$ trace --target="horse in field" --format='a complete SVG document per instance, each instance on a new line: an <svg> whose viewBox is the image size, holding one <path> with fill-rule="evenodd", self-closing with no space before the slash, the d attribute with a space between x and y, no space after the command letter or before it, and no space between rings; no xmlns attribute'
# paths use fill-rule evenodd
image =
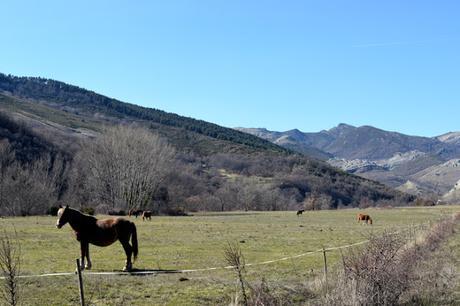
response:
<svg viewBox="0 0 460 306"><path fill-rule="evenodd" d="M361 213L357 215L357 218L358 222L364 221L367 225L368 224L372 225L373 222L371 217L370 216L366 214L361 214Z"/></svg>
<svg viewBox="0 0 460 306"><path fill-rule="evenodd" d="M134 209L130 209L128 213L128 215L129 217L134 215L136 218L140 215L142 215L143 211L143 210L136 209L132 208Z"/></svg>
<svg viewBox="0 0 460 306"><path fill-rule="evenodd" d="M143 221L146 220L151 220L152 212L150 211L143 211L142 216Z"/></svg>
<svg viewBox="0 0 460 306"><path fill-rule="evenodd" d="M298 210L296 214L297 216L302 215L305 210L303 208L302 210Z"/></svg>
<svg viewBox="0 0 460 306"><path fill-rule="evenodd" d="M132 271L132 265L131 257L134 255L134 261L137 257L138 253L138 246L136 226L133 222L122 218L111 218L99 220L92 216L84 214L77 210L70 208L68 205L65 207L60 206L57 214L58 216L56 227L60 229L68 222L76 235L76 239L80 242L81 254L81 269L91 269L92 266L89 253L89 243L100 247L108 246L119 240L122 245L127 257L125 266L122 271ZM85 258L88 260L85 266ZM131 237L131 246L129 241Z"/></svg>

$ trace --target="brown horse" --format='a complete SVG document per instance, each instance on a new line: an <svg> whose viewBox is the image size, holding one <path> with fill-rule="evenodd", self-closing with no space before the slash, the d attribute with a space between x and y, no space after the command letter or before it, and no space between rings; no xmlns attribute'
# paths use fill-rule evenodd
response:
<svg viewBox="0 0 460 306"><path fill-rule="evenodd" d="M143 210L134 209L130 209L128 213L128 215L129 217L133 215L137 218L140 214L141 216L143 212Z"/></svg>
<svg viewBox="0 0 460 306"><path fill-rule="evenodd" d="M305 210L303 208L302 210L298 210L296 214L297 214L297 216L301 215L301 213L302 215Z"/></svg>
<svg viewBox="0 0 460 306"><path fill-rule="evenodd" d="M361 214L361 213L357 215L357 218L358 222L365 221L366 224L368 224L372 225L373 222L371 217L370 216L366 214Z"/></svg>
<svg viewBox="0 0 460 306"><path fill-rule="evenodd" d="M99 220L92 216L84 214L68 206L59 208L56 227L60 228L68 222L76 234L76 239L80 242L81 250L81 269L91 269L91 262L89 254L89 243L99 246L108 246L118 240L121 242L127 257L126 264L123 271L130 271L132 268L131 256L134 255L134 261L137 257L138 253L138 247L136 227L134 223L122 218L112 218ZM88 261L85 266L85 256ZM130 237L132 245L129 244Z"/></svg>
<svg viewBox="0 0 460 306"><path fill-rule="evenodd" d="M143 221L149 219L147 220L151 220L152 212L150 211L143 211L142 216Z"/></svg>

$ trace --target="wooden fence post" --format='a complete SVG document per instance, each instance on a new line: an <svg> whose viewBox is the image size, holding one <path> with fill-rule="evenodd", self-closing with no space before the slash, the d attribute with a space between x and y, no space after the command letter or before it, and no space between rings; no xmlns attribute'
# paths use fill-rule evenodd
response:
<svg viewBox="0 0 460 306"><path fill-rule="evenodd" d="M81 306L85 306L84 297L83 284L81 272L80 265L80 259L76 259L77 272L78 276L78 280L79 288L80 298Z"/></svg>
<svg viewBox="0 0 460 306"><path fill-rule="evenodd" d="M323 245L323 250L324 266L325 283L325 291L327 296L328 290L328 286L327 269L327 262L326 251Z"/></svg>

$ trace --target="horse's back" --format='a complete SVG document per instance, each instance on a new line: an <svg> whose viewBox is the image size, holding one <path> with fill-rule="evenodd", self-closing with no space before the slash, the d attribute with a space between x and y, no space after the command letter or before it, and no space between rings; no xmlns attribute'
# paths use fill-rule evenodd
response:
<svg viewBox="0 0 460 306"><path fill-rule="evenodd" d="M128 236L131 232L132 225L131 224L132 222L123 218L109 218L105 219L101 219L96 221L96 227L89 234L89 241L93 244L100 246L105 246L109 245L113 243L119 239Z"/></svg>

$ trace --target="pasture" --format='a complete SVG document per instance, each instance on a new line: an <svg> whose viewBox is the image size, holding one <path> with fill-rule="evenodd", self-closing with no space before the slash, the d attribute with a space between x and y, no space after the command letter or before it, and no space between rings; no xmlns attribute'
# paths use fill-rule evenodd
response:
<svg viewBox="0 0 460 306"><path fill-rule="evenodd" d="M385 230L404 230L416 225L433 223L448 215L460 210L459 206L409 208L321 211L307 211L297 217L295 211L283 212L251 212L201 213L186 217L152 217L152 221L144 221L140 218L129 218L136 223L139 243L139 258L133 266L138 269L174 270L179 269L195 269L226 266L223 251L227 242L238 242L245 257L246 263L257 263L295 255L323 248L346 245L365 240L371 232L379 233ZM83 275L86 299L93 305L204 305L229 304L231 295L235 292L235 276L232 270L218 269L185 273L163 273L142 276L126 275ZM0 218L0 228L12 234L16 231L20 244L22 256L21 274L39 274L57 272L71 272L75 270L75 259L79 257L79 244L68 224L59 230L55 227L56 217L37 217ZM265 280L278 286L292 286L312 279L322 272L323 259L321 252L310 255L267 264L247 267L247 278L249 282ZM21 279L22 301L28 305L78 305L79 301L76 277L72 275ZM120 271L123 267L125 258L122 246L118 242L106 248L90 246L90 252L93 264L92 272ZM357 223L356 216L359 211L373 216L373 226ZM331 250L328 254L328 261L332 265L340 258L340 252ZM455 241L460 239L457 233ZM180 281L181 277L189 280Z"/></svg>

